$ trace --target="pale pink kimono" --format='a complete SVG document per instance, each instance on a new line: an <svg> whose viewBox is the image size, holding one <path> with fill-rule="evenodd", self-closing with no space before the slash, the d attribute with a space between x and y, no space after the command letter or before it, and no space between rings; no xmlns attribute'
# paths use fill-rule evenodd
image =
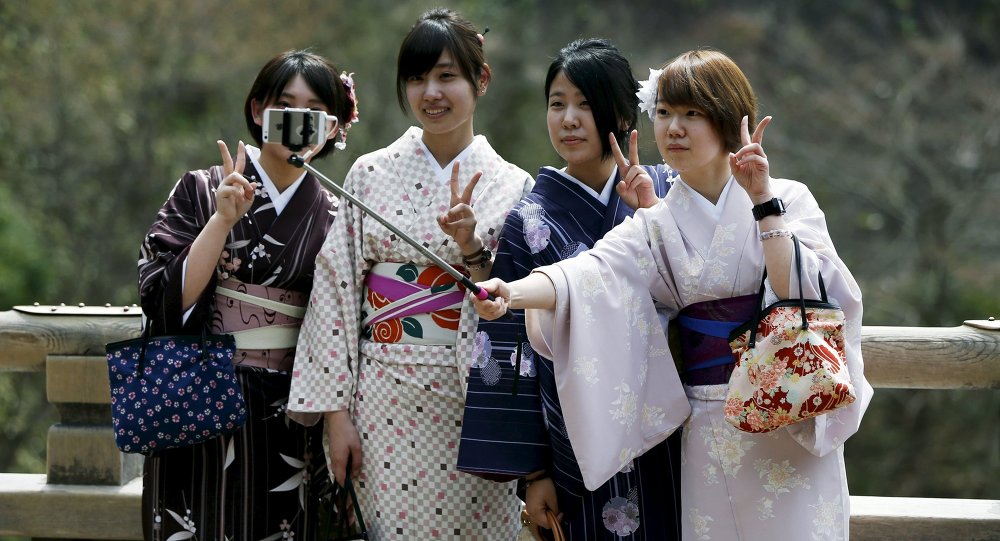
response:
<svg viewBox="0 0 1000 541"><path fill-rule="evenodd" d="M460 318L448 344L439 339L428 343L408 339L376 341L364 333L366 277L378 263L407 263L416 274L432 263L429 259L352 204L343 203L316 261L316 277L299 338L287 409L301 420L326 411L350 410L362 442L364 461L357 485L359 504L373 540L460 539L474 541L513 539L520 528L518 517L520 506L513 483L497 483L457 471L457 458L465 400L465 389L478 319L467 295L462 296ZM450 208L450 191L421 142L422 130L412 127L388 147L358 158L348 174L343 187L450 264L461 265L462 254L457 244L440 229L435 218ZM477 231L489 248L495 250L506 214L533 186L532 176L501 158L484 137L478 136L459 156L463 184L476 171L484 172L472 195L477 218Z"/></svg>
<svg viewBox="0 0 1000 541"><path fill-rule="evenodd" d="M588 488L596 487L683 423L682 490L684 540L848 539L849 497L842 452L843 442L857 431L873 390L864 377L860 343L862 309L860 289L832 246L823 214L807 187L797 181L773 179L771 190L787 204L786 226L802 240L803 288L805 298L819 298L817 273L821 270L831 300L840 303L846 315L847 362L858 398L851 406L766 434L743 434L723 420L726 385L686 387L681 384L657 316L672 318L684 307L697 302L757 293L763 269L763 250L747 193L731 179L719 202L717 218L699 193L677 181L660 204L625 221L583 255L535 270L551 278L558 296L555 310L527 312L528 333L535 351L555 361L557 385L568 431ZM797 291L798 281L793 275L791 289Z"/></svg>

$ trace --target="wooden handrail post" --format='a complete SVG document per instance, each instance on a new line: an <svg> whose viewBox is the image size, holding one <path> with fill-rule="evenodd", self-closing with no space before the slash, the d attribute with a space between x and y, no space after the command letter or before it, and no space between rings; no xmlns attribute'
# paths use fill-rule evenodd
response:
<svg viewBox="0 0 1000 541"><path fill-rule="evenodd" d="M15 345L5 350L7 368L17 370L45 370L48 401L56 407L61 420L49 428L47 439L47 483L79 485L123 485L141 474L142 456L121 453L115 445L110 416L110 395L104 347L105 343L132 337L139 334L139 309L135 307L95 308L80 306L32 306L16 307L14 311L0 313L0 342Z"/></svg>

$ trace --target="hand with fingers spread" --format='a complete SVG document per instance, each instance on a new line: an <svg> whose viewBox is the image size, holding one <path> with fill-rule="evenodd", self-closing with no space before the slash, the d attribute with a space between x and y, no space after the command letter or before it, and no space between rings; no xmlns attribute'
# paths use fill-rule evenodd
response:
<svg viewBox="0 0 1000 541"><path fill-rule="evenodd" d="M473 175L463 190L459 191L459 180L460 164L456 161L453 166L450 180L451 208L444 214L440 215L437 219L439 225L442 230L456 241L463 255L469 255L479 250L483 245L482 241L477 238L475 231L477 223L476 217L472 207L472 195L475 187L482 176L482 172L478 171Z"/></svg>
<svg viewBox="0 0 1000 541"><path fill-rule="evenodd" d="M215 192L216 204L216 213L230 228L238 222L249 210L253 204L257 183L251 183L243 176L246 160L246 150L243 142L239 141L237 156L235 164L224 141L217 141L223 162L224 178Z"/></svg>
<svg viewBox="0 0 1000 541"><path fill-rule="evenodd" d="M614 133L609 134L612 153L618 167L619 181L615 187L622 200L633 209L648 208L656 205L659 201L654 189L653 180L646 171L639 163L637 142L638 136L637 130L633 130L629 136L629 159L625 158L618 144Z"/></svg>
<svg viewBox="0 0 1000 541"><path fill-rule="evenodd" d="M765 130L771 121L772 117L768 116L762 119L751 136L748 126L748 117L744 116L741 123L741 142L743 146L735 153L731 153L729 158L731 171L739 185L745 189L753 202L758 203L771 198L769 167L768 160L761 144Z"/></svg>

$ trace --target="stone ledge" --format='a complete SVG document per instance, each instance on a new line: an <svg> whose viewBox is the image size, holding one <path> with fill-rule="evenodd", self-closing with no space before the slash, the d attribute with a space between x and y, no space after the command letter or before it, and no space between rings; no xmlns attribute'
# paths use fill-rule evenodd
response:
<svg viewBox="0 0 1000 541"><path fill-rule="evenodd" d="M127 540L141 540L140 511L142 480L137 478L123 486L46 485L46 476L41 474L22 474L0 473L0 535L15 535L44 538Z"/></svg>

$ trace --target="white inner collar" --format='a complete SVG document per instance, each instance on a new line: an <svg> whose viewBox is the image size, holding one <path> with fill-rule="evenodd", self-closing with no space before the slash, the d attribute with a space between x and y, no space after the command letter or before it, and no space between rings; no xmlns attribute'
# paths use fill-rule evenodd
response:
<svg viewBox="0 0 1000 541"><path fill-rule="evenodd" d="M601 193L595 192L597 191L570 174L566 172L566 168L560 169L560 172L568 179L574 182L604 205L607 206L610 200L612 189L617 180L618 170L615 166L607 180Z"/></svg>
<svg viewBox="0 0 1000 541"><path fill-rule="evenodd" d="M697 206L714 219L716 224L721 217L725 202L731 187L734 182L734 177L730 176L719 197L717 202L713 204L699 192L685 183L680 176L676 179L689 189L692 194L692 199Z"/></svg>
<svg viewBox="0 0 1000 541"><path fill-rule="evenodd" d="M447 185L450 180L453 165L456 161L462 163L472 151L473 144L469 145L459 153L456 157L443 167L439 164L433 154L421 139L416 139L423 150L425 155L437 181ZM469 179L474 171L460 171L459 186L461 189L463 179Z"/></svg>
<svg viewBox="0 0 1000 541"><path fill-rule="evenodd" d="M275 185L259 162L261 151L259 148L250 145L246 145L247 156L251 161L259 175L262 186L274 207L276 214L280 215L299 187L306 174L305 169L297 179L282 192L279 192Z"/></svg>

